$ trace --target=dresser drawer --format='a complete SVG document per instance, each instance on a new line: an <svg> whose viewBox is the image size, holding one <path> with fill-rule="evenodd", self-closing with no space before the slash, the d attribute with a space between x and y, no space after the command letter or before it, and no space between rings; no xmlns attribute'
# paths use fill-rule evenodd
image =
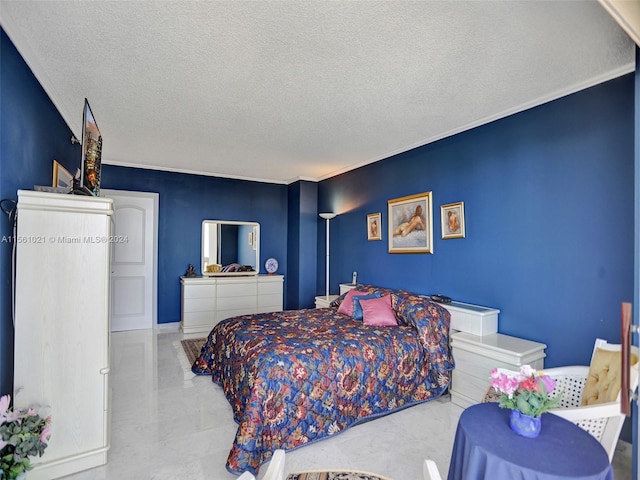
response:
<svg viewBox="0 0 640 480"><path fill-rule="evenodd" d="M283 309L282 300L282 293L274 293L276 294L260 295L258 298L258 308L260 312L269 311L278 311ZM264 310L264 308L273 308L270 310Z"/></svg>
<svg viewBox="0 0 640 480"><path fill-rule="evenodd" d="M216 292L216 285L205 284L201 285L194 285L182 286L182 290L183 298L215 298Z"/></svg>
<svg viewBox="0 0 640 480"><path fill-rule="evenodd" d="M454 355L458 352L464 350L480 357L487 357L494 360L497 366L501 362L511 366L511 369L519 369L520 366L528 364L535 368L542 368L543 364L541 363L546 355L543 351L547 348L545 344L497 333L482 336L478 336L463 332L458 332L451 335L451 343Z"/></svg>
<svg viewBox="0 0 640 480"><path fill-rule="evenodd" d="M228 283L224 284L220 283L217 287L217 295L218 301L228 297L255 297L257 294L257 283L255 282L247 283L241 282Z"/></svg>
<svg viewBox="0 0 640 480"><path fill-rule="evenodd" d="M453 348L452 350L455 362L455 370L464 372L479 378L485 378L488 380L492 369L497 368L503 368L516 371L519 371L521 365L507 362L470 352L460 348ZM543 369L543 358L541 358L530 363L531 367L535 369Z"/></svg>
<svg viewBox="0 0 640 480"><path fill-rule="evenodd" d="M282 297L283 285L281 281L276 281L272 282L262 282L258 284L258 295L262 296L265 295L277 295Z"/></svg>
<svg viewBox="0 0 640 480"><path fill-rule="evenodd" d="M215 297L210 297L208 298L184 298L182 307L184 313L208 311L210 312L215 309Z"/></svg>
<svg viewBox="0 0 640 480"><path fill-rule="evenodd" d="M234 309L243 310L247 313L253 313L257 306L257 296L248 296L244 295L242 296L236 296L218 297L217 302L216 308L219 310L227 310Z"/></svg>
<svg viewBox="0 0 640 480"><path fill-rule="evenodd" d="M470 398L479 403L490 386L490 378L479 378L457 370L453 370L452 377L451 390Z"/></svg>
<svg viewBox="0 0 640 480"><path fill-rule="evenodd" d="M238 308L218 309L215 314L216 318L216 323L228 318L233 317L252 314L258 313L257 312L255 307L250 308L243 306L242 308Z"/></svg>
<svg viewBox="0 0 640 480"><path fill-rule="evenodd" d="M202 311L198 312L186 312L183 316L182 322L184 326L209 325L213 325L214 320L214 316L212 311Z"/></svg>

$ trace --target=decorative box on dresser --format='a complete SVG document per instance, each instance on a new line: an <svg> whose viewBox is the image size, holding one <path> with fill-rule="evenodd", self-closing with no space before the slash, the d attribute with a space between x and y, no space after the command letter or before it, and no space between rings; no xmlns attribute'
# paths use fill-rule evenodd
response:
<svg viewBox="0 0 640 480"><path fill-rule="evenodd" d="M181 319L181 327L184 333L207 333L220 321L227 318L240 315L279 311L283 309L283 283L284 277L280 275L253 275L227 277L223 276L181 277L182 306Z"/></svg>
<svg viewBox="0 0 640 480"><path fill-rule="evenodd" d="M491 369L499 367L518 371L521 365L529 364L535 369L544 369L545 344L497 333L499 310L460 302L441 305L451 313L451 347L455 363L450 390L452 402L465 408L473 404L480 403L489 386Z"/></svg>
<svg viewBox="0 0 640 480"><path fill-rule="evenodd" d="M33 405L45 406L43 413L52 416L52 436L43 456L31 459L34 469L28 472L29 480L54 479L106 463L109 446L109 406L110 330L109 317L110 249L109 237L113 212L112 199L26 191L19 191L16 242L14 405L21 408Z"/></svg>

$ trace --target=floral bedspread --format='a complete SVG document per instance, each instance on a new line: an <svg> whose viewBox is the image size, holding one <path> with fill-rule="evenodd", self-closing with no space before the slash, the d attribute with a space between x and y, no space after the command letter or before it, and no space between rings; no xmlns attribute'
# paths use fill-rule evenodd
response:
<svg viewBox="0 0 640 480"><path fill-rule="evenodd" d="M240 473L246 470L256 474L261 464L269 459L276 448L291 450L333 435L365 419L387 414L396 410L440 396L448 388L453 362L449 348L449 312L424 297L401 291L359 286L359 290L392 293L392 304L399 323L398 327L370 327L336 311L342 297L333 302L331 308L299 310L235 317L222 321L213 328L191 370L198 375L212 375L212 380L221 385L233 410L238 429L226 466L230 472Z"/></svg>

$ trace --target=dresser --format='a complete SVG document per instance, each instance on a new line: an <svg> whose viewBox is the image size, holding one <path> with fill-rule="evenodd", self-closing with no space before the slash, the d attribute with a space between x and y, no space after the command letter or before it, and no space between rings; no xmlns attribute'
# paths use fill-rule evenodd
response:
<svg viewBox="0 0 640 480"><path fill-rule="evenodd" d="M522 365L528 365L537 370L544 368L544 363L546 344L497 333L499 309L452 301L451 304L441 304L451 313L450 342L455 363L450 390L452 402L464 408L481 402L490 384L490 373L493 368L500 367L518 371Z"/></svg>
<svg viewBox="0 0 640 480"><path fill-rule="evenodd" d="M181 277L181 328L184 333L207 333L220 321L227 318L240 315L281 311L283 307L283 275L253 275L228 277L221 276L203 277Z"/></svg>
<svg viewBox="0 0 640 480"><path fill-rule="evenodd" d="M113 211L112 199L26 191L19 191L16 242L14 403L19 409L34 405L47 406L41 413L52 416L52 437L43 456L31 458L34 469L28 472L29 480L54 479L106 463L109 446L109 404L110 334L109 311L110 273L110 236Z"/></svg>

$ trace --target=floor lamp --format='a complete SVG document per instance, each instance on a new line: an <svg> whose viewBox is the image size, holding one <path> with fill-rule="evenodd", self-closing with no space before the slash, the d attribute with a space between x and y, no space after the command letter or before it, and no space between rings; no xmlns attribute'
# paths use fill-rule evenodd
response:
<svg viewBox="0 0 640 480"><path fill-rule="evenodd" d="M326 277L325 296L328 297L329 295L329 265L330 255L329 248L330 244L329 229L329 221L338 215L334 213L320 213L319 216L324 219L325 219L326 223Z"/></svg>

